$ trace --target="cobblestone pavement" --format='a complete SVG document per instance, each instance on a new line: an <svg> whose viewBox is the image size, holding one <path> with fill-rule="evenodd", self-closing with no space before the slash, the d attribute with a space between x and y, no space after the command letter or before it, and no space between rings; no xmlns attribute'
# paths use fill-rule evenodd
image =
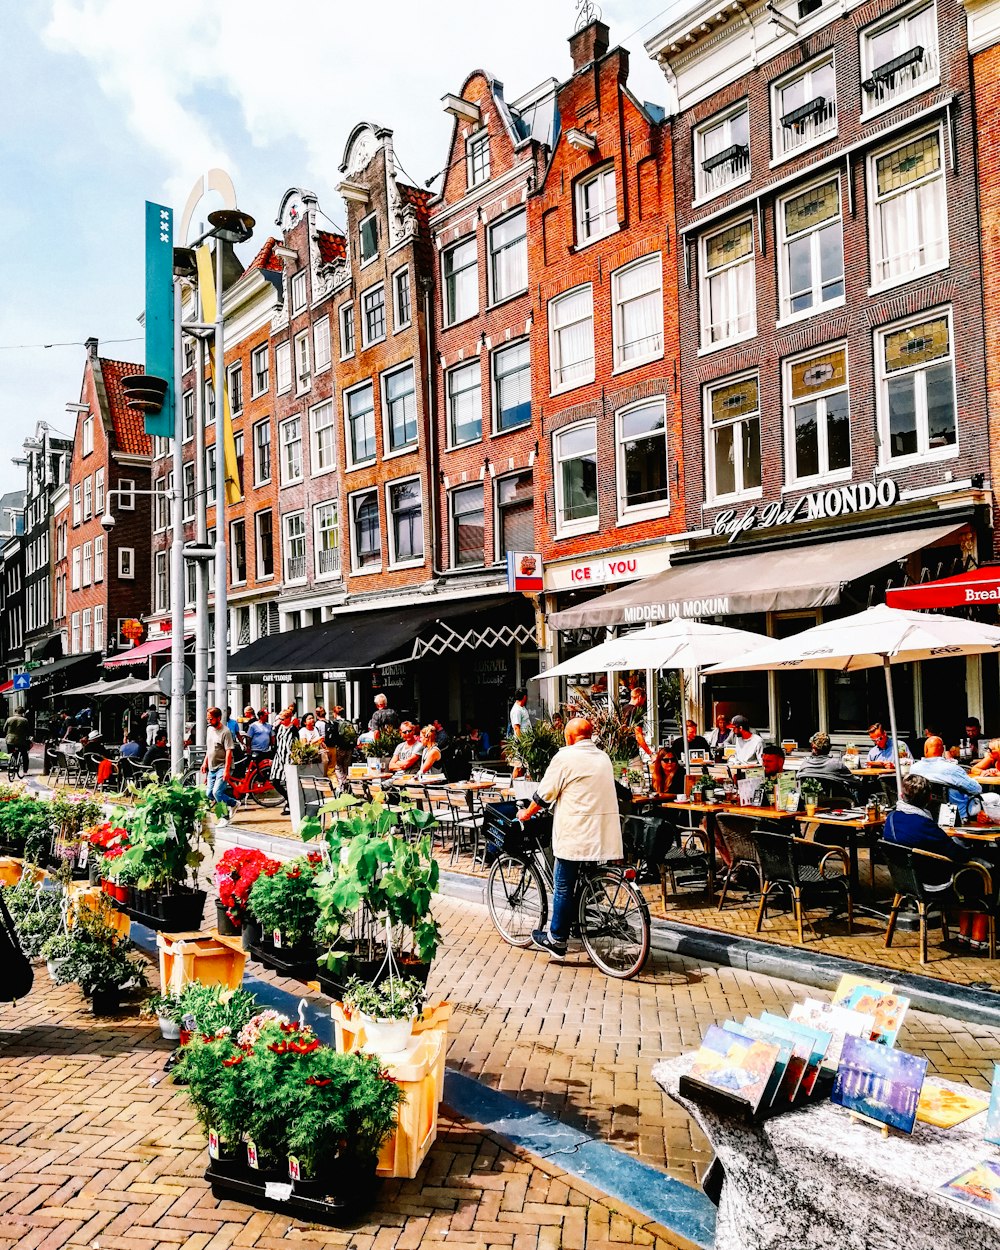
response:
<svg viewBox="0 0 1000 1250"><path fill-rule="evenodd" d="M76 988L52 988L42 968L34 992L18 1007L0 1006L0 1250L178 1250L203 1250L344 1247L353 1250L438 1250L457 1245L470 1250L608 1250L640 1245L659 1250L688 1245L547 1162L516 1154L475 1127L445 1116L438 1141L415 1181L387 1181L372 1217L350 1230L332 1230L214 1198L203 1179L205 1144L182 1089L174 1088L161 1070L169 1046L136 1017L103 1022L89 1015Z"/></svg>

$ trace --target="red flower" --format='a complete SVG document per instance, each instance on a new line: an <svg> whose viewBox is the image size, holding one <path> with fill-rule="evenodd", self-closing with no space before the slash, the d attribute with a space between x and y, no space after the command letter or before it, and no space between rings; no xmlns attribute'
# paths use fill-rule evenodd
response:
<svg viewBox="0 0 1000 1250"><path fill-rule="evenodd" d="M319 1048L320 1044L319 1039L315 1039L305 1042L292 1040L289 1044L289 1048L298 1054L303 1055L311 1053Z"/></svg>
<svg viewBox="0 0 1000 1250"><path fill-rule="evenodd" d="M284 1054L288 1049L288 1044L284 1042L278 1043L269 1043L268 1049L277 1054Z"/></svg>
<svg viewBox="0 0 1000 1250"><path fill-rule="evenodd" d="M290 880L295 880L301 877L301 870L297 867L286 872L286 878Z"/></svg>
<svg viewBox="0 0 1000 1250"><path fill-rule="evenodd" d="M282 1032L289 1033L298 1032L299 1027L297 1023L289 1021L285 1023L280 1024L279 1027Z"/></svg>
<svg viewBox="0 0 1000 1250"><path fill-rule="evenodd" d="M316 866L320 865L322 862L322 854L317 851L310 851L307 856L309 864Z"/></svg>
<svg viewBox="0 0 1000 1250"><path fill-rule="evenodd" d="M228 1059L224 1059L222 1062L223 1066L227 1067L233 1067L241 1063L242 1063L244 1057L241 1053Z"/></svg>
<svg viewBox="0 0 1000 1250"><path fill-rule="evenodd" d="M332 1083L332 1078L307 1077L305 1083L308 1085L319 1087L323 1087Z"/></svg>

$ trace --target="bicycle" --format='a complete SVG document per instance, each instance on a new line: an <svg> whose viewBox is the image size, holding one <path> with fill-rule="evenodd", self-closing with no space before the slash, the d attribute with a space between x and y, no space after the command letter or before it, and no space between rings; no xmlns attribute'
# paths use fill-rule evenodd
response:
<svg viewBox="0 0 1000 1250"><path fill-rule="evenodd" d="M487 854L496 854L485 885L487 906L494 927L511 946L530 947L533 930L544 929L549 917L549 896L554 890L554 862L546 836L551 823L542 816L523 824L503 809L512 805L493 805L487 808L485 827ZM635 882L635 869L610 863L584 864L575 889L578 935L590 960L608 976L618 979L632 979L643 969L650 951L650 919L648 906Z"/></svg>
<svg viewBox="0 0 1000 1250"><path fill-rule="evenodd" d="M7 771L8 781L12 783L28 774L29 762L28 752L26 748L16 746L8 748L8 754Z"/></svg>
<svg viewBox="0 0 1000 1250"><path fill-rule="evenodd" d="M271 780L272 758L266 757L258 760L251 759L247 761L241 775L233 774L229 786L234 799L242 800L244 807L249 799L266 809L283 805L285 801L284 795L276 788ZM199 768L191 768L183 776L183 783L188 786L196 787L204 785L203 775ZM237 760L234 764L234 769L241 769L241 763Z"/></svg>

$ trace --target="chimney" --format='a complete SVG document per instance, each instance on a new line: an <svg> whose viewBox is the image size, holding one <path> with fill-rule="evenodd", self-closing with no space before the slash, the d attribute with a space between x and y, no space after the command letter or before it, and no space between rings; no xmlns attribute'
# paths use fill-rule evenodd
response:
<svg viewBox="0 0 1000 1250"><path fill-rule="evenodd" d="M610 29L602 20L596 19L572 35L569 41L574 73L580 72L583 68L600 59L606 54L610 45Z"/></svg>
<svg viewBox="0 0 1000 1250"><path fill-rule="evenodd" d="M89 359L94 360L98 359L98 347L99 345L97 337L89 337L85 342L85 347Z"/></svg>

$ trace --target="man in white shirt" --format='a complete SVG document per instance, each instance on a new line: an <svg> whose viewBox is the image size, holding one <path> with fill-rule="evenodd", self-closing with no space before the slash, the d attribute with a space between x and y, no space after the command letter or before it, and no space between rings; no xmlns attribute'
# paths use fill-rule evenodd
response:
<svg viewBox="0 0 1000 1250"><path fill-rule="evenodd" d="M518 813L518 818L525 822L545 807L555 804L553 831L554 881L551 921L548 934L544 929L531 932L533 944L559 961L564 958L574 911L576 886L581 864L619 859L623 856L621 825L612 761L592 741L594 728L590 721L577 716L567 723L565 731L566 746L556 753L527 808Z"/></svg>
<svg viewBox="0 0 1000 1250"><path fill-rule="evenodd" d="M752 731L747 718L741 715L736 715L730 719L729 728L733 735L732 745L735 752L730 761L733 766L743 766L761 763L763 742L762 737Z"/></svg>
<svg viewBox="0 0 1000 1250"><path fill-rule="evenodd" d="M531 721L526 706L528 691L522 687L515 690L514 701L509 716L510 724L515 737L520 737L523 730L530 728Z"/></svg>

